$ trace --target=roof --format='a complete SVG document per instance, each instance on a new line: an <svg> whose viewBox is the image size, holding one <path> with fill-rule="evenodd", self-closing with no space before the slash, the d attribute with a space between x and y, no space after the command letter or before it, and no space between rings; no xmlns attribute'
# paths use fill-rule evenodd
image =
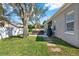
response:
<svg viewBox="0 0 79 59"><path fill-rule="evenodd" d="M9 24L18 28L23 28L23 25L18 24L18 25L14 23L13 23L9 20L3 16L0 16L0 21L3 21L1 20L8 22Z"/></svg>
<svg viewBox="0 0 79 59"><path fill-rule="evenodd" d="M54 15L50 17L44 25L51 21L51 20L60 14L73 3L67 3L63 5Z"/></svg>

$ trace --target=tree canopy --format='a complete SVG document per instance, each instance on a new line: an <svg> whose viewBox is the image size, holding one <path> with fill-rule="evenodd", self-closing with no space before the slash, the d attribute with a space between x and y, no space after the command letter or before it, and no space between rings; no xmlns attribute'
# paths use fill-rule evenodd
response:
<svg viewBox="0 0 79 59"><path fill-rule="evenodd" d="M31 3L10 3L6 6L9 6L13 9L9 11L11 12L5 14L8 16L13 13L17 14L20 18L22 22L23 26L24 31L23 29L24 38L25 37L27 37L28 33L28 22L30 21L36 23L34 24L39 24L40 22L40 18L46 16L45 13L48 9L48 7L44 8L42 5L42 7L40 6L38 7L39 4ZM17 20L18 20L18 19L17 18Z"/></svg>

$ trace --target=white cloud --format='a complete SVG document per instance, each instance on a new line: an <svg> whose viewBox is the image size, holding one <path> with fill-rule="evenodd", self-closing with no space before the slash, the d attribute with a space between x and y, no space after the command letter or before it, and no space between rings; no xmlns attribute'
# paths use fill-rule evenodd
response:
<svg viewBox="0 0 79 59"><path fill-rule="evenodd" d="M49 3L45 4L45 7L49 7L49 10L52 10L56 8L60 8L63 4L64 3Z"/></svg>

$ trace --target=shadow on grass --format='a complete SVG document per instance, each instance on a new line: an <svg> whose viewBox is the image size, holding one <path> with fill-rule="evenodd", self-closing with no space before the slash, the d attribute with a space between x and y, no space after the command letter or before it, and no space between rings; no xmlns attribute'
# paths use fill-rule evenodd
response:
<svg viewBox="0 0 79 59"><path fill-rule="evenodd" d="M19 35L15 36L10 36L10 38L23 38L23 36L22 35Z"/></svg>
<svg viewBox="0 0 79 59"><path fill-rule="evenodd" d="M68 47L73 48L78 48L74 46L73 46L60 38L54 36L52 37L47 38L45 39L51 39L51 42L47 41L50 43L59 45ZM44 41L45 38L43 37L38 35L40 34L38 32L37 36L36 41L39 41L44 42L45 40Z"/></svg>
<svg viewBox="0 0 79 59"><path fill-rule="evenodd" d="M52 40L51 44L52 43L59 45L70 47L76 48L78 47L73 46L60 38L56 37L51 37L51 42Z"/></svg>
<svg viewBox="0 0 79 59"><path fill-rule="evenodd" d="M5 40L13 40L16 39L14 40L19 39L23 39L23 36L21 35L18 35L14 36L10 36L7 38L2 39Z"/></svg>

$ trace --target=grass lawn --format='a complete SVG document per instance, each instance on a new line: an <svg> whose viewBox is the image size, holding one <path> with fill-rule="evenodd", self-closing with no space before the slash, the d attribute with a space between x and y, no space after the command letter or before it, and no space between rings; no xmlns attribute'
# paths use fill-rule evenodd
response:
<svg viewBox="0 0 79 59"><path fill-rule="evenodd" d="M37 40L36 42L37 37L33 36L35 37L31 36L26 38L28 39L23 39L20 37L18 37L14 36L16 37L12 37L2 40L0 40L0 54L1 56L6 55L7 55L11 56L9 55L14 56L21 56L19 55L23 56L21 55L26 56L26 55L29 56L29 55L34 56L34 55L37 56L43 56L41 55L45 56L48 55L48 50L47 49L46 42L41 42ZM39 37L39 39L44 39L41 37Z"/></svg>
<svg viewBox="0 0 79 59"><path fill-rule="evenodd" d="M56 38L52 38L53 43L52 41L52 43L57 45L58 48L61 48L62 51L60 52L49 52L50 55L55 55L59 56L57 55L61 56L65 55L63 56L79 56L79 48L74 47L69 44L61 39L54 37Z"/></svg>
<svg viewBox="0 0 79 59"><path fill-rule="evenodd" d="M78 55L79 57L79 49L76 48L71 46L62 40L60 39L55 38L51 39L54 41L52 43L56 44L57 46L58 47L62 49L62 51L60 52L49 52L48 49L47 42L45 42L43 37L29 36L28 37L24 39L18 36L14 36L16 37L11 37L6 39L0 40L0 56L21 56L19 55L24 56L46 56L53 55L51 56L58 55L70 55L68 56L73 55Z"/></svg>

